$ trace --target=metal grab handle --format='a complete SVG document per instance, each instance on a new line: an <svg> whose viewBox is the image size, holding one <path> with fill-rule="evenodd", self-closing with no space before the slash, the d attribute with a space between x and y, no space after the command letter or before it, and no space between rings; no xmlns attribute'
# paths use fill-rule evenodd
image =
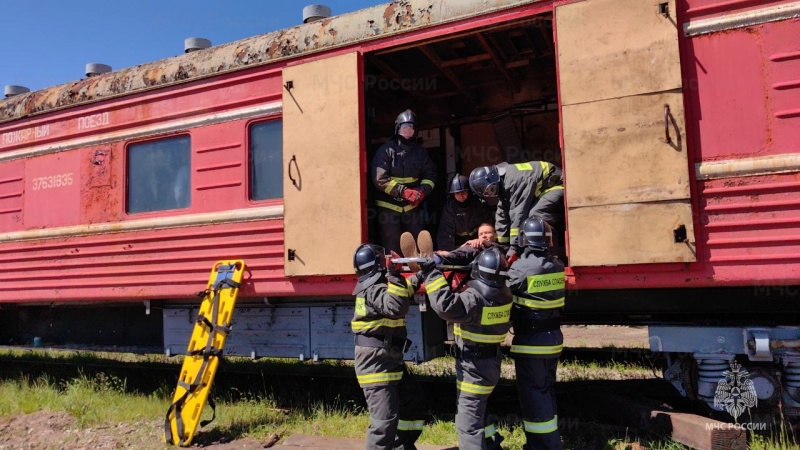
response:
<svg viewBox="0 0 800 450"><path fill-rule="evenodd" d="M288 165L288 175L293 184L296 188L300 188L297 182L293 176L292 175L292 164L293 162L296 168L297 166L298 175L299 173L299 167L297 163L295 155L293 155Z"/></svg>
<svg viewBox="0 0 800 450"><path fill-rule="evenodd" d="M665 138L667 144L672 144L672 142L669 131L669 125L670 109L669 104L664 104L664 108L665 106L664 119Z"/></svg>

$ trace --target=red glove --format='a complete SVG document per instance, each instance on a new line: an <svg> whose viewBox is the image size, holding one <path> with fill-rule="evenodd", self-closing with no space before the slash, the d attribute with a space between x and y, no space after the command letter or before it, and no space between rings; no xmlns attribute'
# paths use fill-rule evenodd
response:
<svg viewBox="0 0 800 450"><path fill-rule="evenodd" d="M402 192L402 197L412 205L417 205L421 201L423 196L421 192L417 190L409 188L407 188Z"/></svg>
<svg viewBox="0 0 800 450"><path fill-rule="evenodd" d="M518 258L517 254L516 253L511 256L511 257L507 259L507 262L509 266L513 264Z"/></svg>
<svg viewBox="0 0 800 450"><path fill-rule="evenodd" d="M395 264L390 261L401 257L395 251L391 251L391 252L388 258L386 258L386 265L389 272L394 275L400 276L400 272L402 271L402 264Z"/></svg>
<svg viewBox="0 0 800 450"><path fill-rule="evenodd" d="M506 255L508 265L510 266L512 264L518 259L518 254L516 249L512 246Z"/></svg>

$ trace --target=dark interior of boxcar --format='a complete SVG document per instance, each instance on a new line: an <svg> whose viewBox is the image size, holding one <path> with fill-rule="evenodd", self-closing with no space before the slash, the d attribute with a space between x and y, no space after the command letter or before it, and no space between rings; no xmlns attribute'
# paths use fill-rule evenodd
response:
<svg viewBox="0 0 800 450"><path fill-rule="evenodd" d="M394 120L399 113L409 108L417 114L419 137L437 166L436 188L426 203L429 217L428 228L435 237L449 182L456 173L468 176L473 168L503 161L514 163L532 160L545 160L561 166L561 152L559 143L556 68L552 23L550 14L527 19L382 50L366 55L365 62L366 123L368 162L380 145L390 138L394 130ZM378 237L376 223L370 221L370 239ZM372 196L374 187L368 182L368 197Z"/></svg>

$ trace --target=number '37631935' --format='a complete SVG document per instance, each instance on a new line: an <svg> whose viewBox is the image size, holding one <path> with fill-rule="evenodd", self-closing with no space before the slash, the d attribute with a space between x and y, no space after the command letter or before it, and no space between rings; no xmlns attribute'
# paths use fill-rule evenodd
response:
<svg viewBox="0 0 800 450"><path fill-rule="evenodd" d="M73 184L73 173L62 174L33 178L32 188L34 191L68 186Z"/></svg>

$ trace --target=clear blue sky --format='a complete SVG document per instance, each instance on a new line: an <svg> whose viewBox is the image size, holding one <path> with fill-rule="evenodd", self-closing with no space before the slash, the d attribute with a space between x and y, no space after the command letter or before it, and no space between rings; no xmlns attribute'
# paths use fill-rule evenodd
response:
<svg viewBox="0 0 800 450"><path fill-rule="evenodd" d="M116 70L181 54L186 37L203 37L217 45L293 26L302 23L302 7L311 4L323 4L331 8L333 16L388 2L381 0L335 0L313 1L272 0L141 0L120 2L103 0L0 0L0 8L3 18L0 28L0 87L7 85L23 85L33 91L83 78L86 63L101 63L110 65Z"/></svg>

